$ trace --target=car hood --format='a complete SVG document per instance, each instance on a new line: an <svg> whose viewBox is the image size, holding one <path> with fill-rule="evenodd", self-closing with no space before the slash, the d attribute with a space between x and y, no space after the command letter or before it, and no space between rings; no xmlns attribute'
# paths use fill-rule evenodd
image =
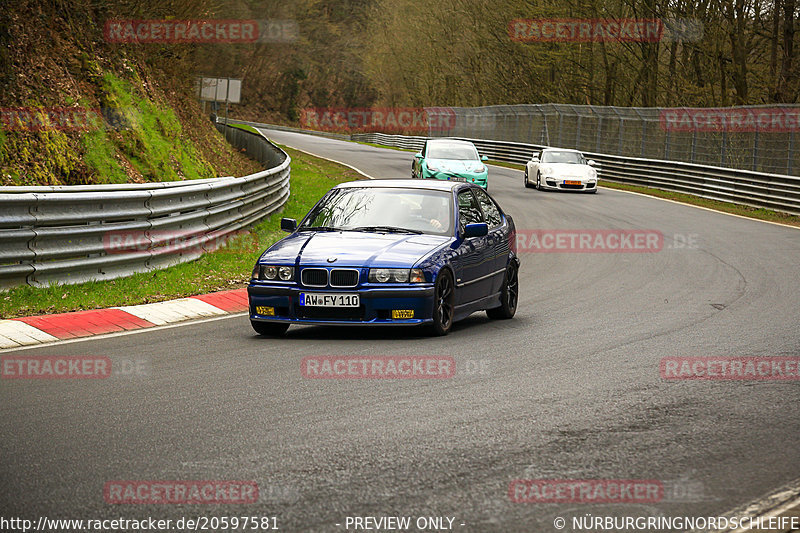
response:
<svg viewBox="0 0 800 533"><path fill-rule="evenodd" d="M592 167L588 165L565 163L542 163L540 166L542 173L547 173L548 175L569 177L586 178L593 177Z"/></svg>
<svg viewBox="0 0 800 533"><path fill-rule="evenodd" d="M427 159L427 163L428 163L441 171L452 173L474 173L473 169L478 165L485 166L481 161L473 160L458 160L438 159L434 159Z"/></svg>
<svg viewBox="0 0 800 533"><path fill-rule="evenodd" d="M434 251L452 240L450 236L393 234L358 232L313 232L307 231L296 233L275 244L259 259L263 263L275 263L294 264L299 260L299 266L315 265L326 266L409 268ZM328 258L336 258L335 262L328 262Z"/></svg>

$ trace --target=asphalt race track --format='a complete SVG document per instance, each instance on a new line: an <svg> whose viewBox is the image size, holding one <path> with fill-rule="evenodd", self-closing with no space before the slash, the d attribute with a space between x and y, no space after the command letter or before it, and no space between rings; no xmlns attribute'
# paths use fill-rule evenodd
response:
<svg viewBox="0 0 800 533"><path fill-rule="evenodd" d="M665 381L658 367L663 357L800 355L800 230L606 189L595 195L548 193L523 188L522 172L492 166L489 191L523 231L537 229L655 230L664 235L663 249L655 253L533 253L521 249L521 301L514 320L491 321L481 312L456 325L449 337L433 338L411 329L292 327L283 340L256 337L244 315L26 350L25 355L103 355L115 361L138 361L146 372L102 380L4 380L0 385L0 499L7 515L71 518L275 515L282 531L345 531L346 516L452 516L457 531L554 531L553 519L581 514L676 515L718 515L800 477L800 386L797 381ZM662 502L650 504L516 504L509 499L509 483L521 479L657 479L673 489ZM456 376L445 380L308 380L300 375L300 358L311 355L451 355L457 363ZM253 480L259 484L260 502L248 505L108 505L102 495L109 480L187 480ZM289 132L266 131L273 141L352 165L375 178L410 177L411 154Z"/></svg>

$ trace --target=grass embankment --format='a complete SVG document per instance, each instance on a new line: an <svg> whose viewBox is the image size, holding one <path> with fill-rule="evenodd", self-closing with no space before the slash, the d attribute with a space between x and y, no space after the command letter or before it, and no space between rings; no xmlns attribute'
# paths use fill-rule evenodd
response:
<svg viewBox="0 0 800 533"><path fill-rule="evenodd" d="M280 229L280 218L285 217L300 219L331 187L342 182L363 178L352 169L284 147L291 157L291 194L282 211L271 215L248 232L233 239L224 248L206 254L197 260L169 268L112 280L62 286L54 286L39 288L24 286L0 293L0 318L7 318L147 303L223 290L245 287L256 259L267 247L286 235Z"/></svg>
<svg viewBox="0 0 800 533"><path fill-rule="evenodd" d="M113 0L103 2L18 0L3 3L0 31L0 185L73 185L136 182L155 182L223 176L243 176L259 170L259 165L230 146L213 126L202 109L192 83L199 66L208 64L196 44L147 45L110 42L104 30L108 19L141 18L146 14L142 4ZM160 13L182 17L176 9L192 11L188 2L161 2Z"/></svg>
<svg viewBox="0 0 800 533"><path fill-rule="evenodd" d="M37 104L28 107L30 114L25 118L35 120L39 126L31 127L12 114L4 132L0 130L0 185L42 185L173 181L216 177L220 175L245 175L259 170L258 164L241 156L218 135L209 122L185 127L169 103L159 97L148 97L140 88L144 83L135 73L129 74L132 81L125 80L112 73L98 71L93 76L96 92L95 99L65 97L65 108L85 110L75 116L86 119L85 127L71 128L54 122L47 115L48 107Z"/></svg>

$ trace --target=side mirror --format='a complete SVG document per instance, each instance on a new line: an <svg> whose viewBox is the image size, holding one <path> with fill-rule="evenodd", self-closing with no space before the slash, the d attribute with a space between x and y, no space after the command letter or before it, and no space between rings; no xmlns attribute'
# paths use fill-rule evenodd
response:
<svg viewBox="0 0 800 533"><path fill-rule="evenodd" d="M297 229L297 222L295 219L287 218L281 218L281 230L291 233Z"/></svg>
<svg viewBox="0 0 800 533"><path fill-rule="evenodd" d="M588 160L587 163L588 165L593 167L598 166L597 162L593 160Z"/></svg>
<svg viewBox="0 0 800 533"><path fill-rule="evenodd" d="M418 159L422 158L422 152L418 152L413 156Z"/></svg>
<svg viewBox="0 0 800 533"><path fill-rule="evenodd" d="M464 232L464 238L479 237L488 235L488 225L485 223L472 223L466 225Z"/></svg>
<svg viewBox="0 0 800 533"><path fill-rule="evenodd" d="M531 162L538 163L540 162L540 160L538 156L532 156L531 161Z"/></svg>
<svg viewBox="0 0 800 533"><path fill-rule="evenodd" d="M482 156L481 157L481 161L486 162L484 161L488 161L488 156L484 155Z"/></svg>

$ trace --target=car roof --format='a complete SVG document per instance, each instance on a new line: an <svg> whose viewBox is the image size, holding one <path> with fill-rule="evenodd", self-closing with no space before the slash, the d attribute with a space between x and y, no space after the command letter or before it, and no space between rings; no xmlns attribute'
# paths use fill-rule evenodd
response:
<svg viewBox="0 0 800 533"><path fill-rule="evenodd" d="M353 181L339 184L333 188L388 188L421 189L445 191L451 191L460 187L473 186L468 183L429 179L424 180L416 179L377 179L375 180L363 180Z"/></svg>
<svg viewBox="0 0 800 533"><path fill-rule="evenodd" d="M436 138L434 139L428 139L427 142L432 143L440 144L438 143L447 144L462 144L469 145L474 147L474 143L470 141L460 139L452 138Z"/></svg>
<svg viewBox="0 0 800 533"><path fill-rule="evenodd" d="M582 153L578 150L573 149L557 148L543 148L541 152L548 151L571 152L578 153Z"/></svg>

